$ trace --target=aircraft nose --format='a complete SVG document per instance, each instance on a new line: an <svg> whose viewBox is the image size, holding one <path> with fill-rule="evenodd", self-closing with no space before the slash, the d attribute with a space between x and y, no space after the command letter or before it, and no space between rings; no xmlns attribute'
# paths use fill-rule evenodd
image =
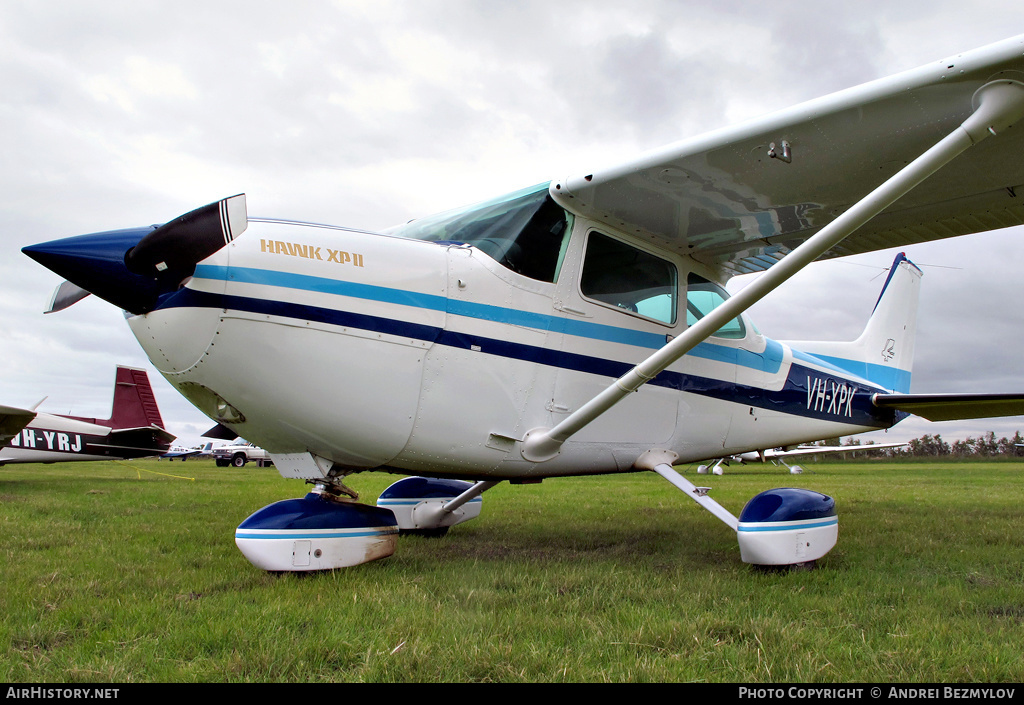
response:
<svg viewBox="0 0 1024 705"><path fill-rule="evenodd" d="M159 295L176 291L182 281L192 275L198 262L215 253L241 234L248 227L244 193L199 208L158 227L112 231L63 239L23 248L24 253L79 287L134 314L144 314L154 309Z"/></svg>
<svg viewBox="0 0 1024 705"><path fill-rule="evenodd" d="M160 282L155 278L138 275L128 270L124 257L144 236L153 231L152 227L147 227L77 236L24 247L22 251L34 260L83 289L121 308L136 314L151 310L160 292Z"/></svg>

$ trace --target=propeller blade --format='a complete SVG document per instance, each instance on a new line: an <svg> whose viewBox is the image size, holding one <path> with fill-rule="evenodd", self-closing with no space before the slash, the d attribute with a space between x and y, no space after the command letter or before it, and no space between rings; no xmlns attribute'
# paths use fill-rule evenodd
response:
<svg viewBox="0 0 1024 705"><path fill-rule="evenodd" d="M65 280L55 289L48 307L43 313L46 314L61 311L71 306L81 300L90 295L90 292L69 281Z"/></svg>
<svg viewBox="0 0 1024 705"><path fill-rule="evenodd" d="M125 264L132 273L154 277L166 277L168 273L190 275L197 263L215 253L241 234L247 227L245 194L238 194L187 213L157 228L143 237L126 255Z"/></svg>

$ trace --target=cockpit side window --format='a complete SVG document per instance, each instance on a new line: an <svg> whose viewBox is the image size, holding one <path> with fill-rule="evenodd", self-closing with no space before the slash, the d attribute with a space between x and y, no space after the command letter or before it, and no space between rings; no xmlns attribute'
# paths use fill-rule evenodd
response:
<svg viewBox="0 0 1024 705"><path fill-rule="evenodd" d="M597 232L591 232L588 238L580 285L582 294L587 298L670 325L675 322L678 285L677 270L672 263L622 242Z"/></svg>
<svg viewBox="0 0 1024 705"><path fill-rule="evenodd" d="M687 281L687 323L688 327L694 324L723 303L729 298L728 294L722 287L707 280L693 273L689 273ZM727 323L714 333L715 337L731 339L743 339L746 333L742 319L737 317Z"/></svg>
<svg viewBox="0 0 1024 705"><path fill-rule="evenodd" d="M456 243L472 245L512 271L535 280L555 282L574 219L548 195L547 184L542 184L487 202L414 221L385 232L399 236L444 243Z"/></svg>

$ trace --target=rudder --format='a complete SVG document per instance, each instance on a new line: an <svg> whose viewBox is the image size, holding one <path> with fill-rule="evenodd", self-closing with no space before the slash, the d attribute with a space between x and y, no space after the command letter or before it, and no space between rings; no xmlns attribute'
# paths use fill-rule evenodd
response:
<svg viewBox="0 0 1024 705"><path fill-rule="evenodd" d="M854 342L793 342L791 346L894 392L909 393L915 345L917 312L922 271L900 252L894 260L873 311L862 333Z"/></svg>
<svg viewBox="0 0 1024 705"><path fill-rule="evenodd" d="M111 417L107 425L115 429L147 427L154 426L164 429L162 418L146 370L122 366L118 366L116 375Z"/></svg>

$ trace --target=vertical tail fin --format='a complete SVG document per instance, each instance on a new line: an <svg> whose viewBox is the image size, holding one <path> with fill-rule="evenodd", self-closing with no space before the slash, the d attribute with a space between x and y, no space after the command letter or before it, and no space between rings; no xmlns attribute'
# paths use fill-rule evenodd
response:
<svg viewBox="0 0 1024 705"><path fill-rule="evenodd" d="M116 375L111 417L106 424L115 429L155 426L164 428L163 421L146 371L141 369L118 366Z"/></svg>
<svg viewBox="0 0 1024 705"><path fill-rule="evenodd" d="M922 271L901 253L895 258L871 316L863 332L854 342L801 342L789 343L792 347L812 355L892 391L903 393L909 393L916 334L916 320Z"/></svg>

